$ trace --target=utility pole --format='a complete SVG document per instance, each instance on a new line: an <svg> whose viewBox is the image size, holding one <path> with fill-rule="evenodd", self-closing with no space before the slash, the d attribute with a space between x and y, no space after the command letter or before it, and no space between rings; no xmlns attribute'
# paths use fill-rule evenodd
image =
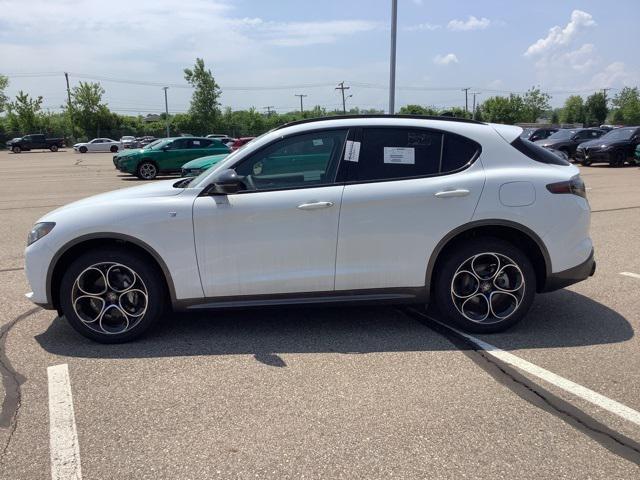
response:
<svg viewBox="0 0 640 480"><path fill-rule="evenodd" d="M334 89L337 90L341 90L343 107L343 114L346 114L346 107L345 94L345 90L347 90L351 88L349 87L345 87L344 85L344 81L343 81Z"/></svg>
<svg viewBox="0 0 640 480"><path fill-rule="evenodd" d="M69 77L67 72L64 72L65 77L66 81L66 85L68 98L68 110L70 119L71 129L71 139L74 144L75 142L75 132L74 134L75 129L74 126L73 111L72 107L70 90Z"/></svg>
<svg viewBox="0 0 640 480"><path fill-rule="evenodd" d="M604 97L605 101L605 105L607 102L607 92L610 90L612 90L612 88L603 88L602 90Z"/></svg>
<svg viewBox="0 0 640 480"><path fill-rule="evenodd" d="M168 102L167 91L169 87L164 86L166 87L162 87L164 91L165 103L165 109L166 119L165 117L166 125L166 135L168 139L170 136L170 128L169 119L168 106Z"/></svg>
<svg viewBox="0 0 640 480"><path fill-rule="evenodd" d="M465 113L468 113L468 92L470 89L470 87L468 87L466 88L460 89L465 92Z"/></svg>
<svg viewBox="0 0 640 480"><path fill-rule="evenodd" d="M293 96L296 96L300 98L300 111L302 115L304 114L303 105L303 98L309 96L305 94L296 94Z"/></svg>
<svg viewBox="0 0 640 480"><path fill-rule="evenodd" d="M480 92L472 92L473 97L472 106L473 106L472 119L475 120L476 118L476 95L480 95L482 93Z"/></svg>
<svg viewBox="0 0 640 480"><path fill-rule="evenodd" d="M274 106L265 106L264 109L267 110L267 116L271 116L272 112L273 112Z"/></svg>
<svg viewBox="0 0 640 480"><path fill-rule="evenodd" d="M395 111L395 88L396 66L396 49L397 27L397 0L392 0L391 23L391 33L390 56L390 70L389 93L389 115L393 115Z"/></svg>

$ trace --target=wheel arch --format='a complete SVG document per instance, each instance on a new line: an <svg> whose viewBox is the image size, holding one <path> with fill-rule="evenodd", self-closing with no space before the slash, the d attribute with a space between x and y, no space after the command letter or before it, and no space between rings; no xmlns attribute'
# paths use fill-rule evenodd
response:
<svg viewBox="0 0 640 480"><path fill-rule="evenodd" d="M129 235L109 232L84 235L71 241L57 251L50 263L46 278L46 287L47 297L55 309L60 311L59 296L60 283L66 269L77 256L92 249L109 247L126 248L145 257L156 265L162 273L164 283L170 296L171 305L175 305L176 299L174 284L169 269L159 254L151 247L143 241Z"/></svg>
<svg viewBox="0 0 640 480"><path fill-rule="evenodd" d="M536 275L536 290L539 292L543 291L548 276L552 271L551 259L545 244L537 234L527 227L516 222L498 219L488 219L471 222L451 231L437 244L428 262L426 273L426 283L427 291L431 292L433 285L432 281L440 263L445 258L447 250L455 247L458 243L468 239L483 236L489 236L503 239L522 249L532 262Z"/></svg>

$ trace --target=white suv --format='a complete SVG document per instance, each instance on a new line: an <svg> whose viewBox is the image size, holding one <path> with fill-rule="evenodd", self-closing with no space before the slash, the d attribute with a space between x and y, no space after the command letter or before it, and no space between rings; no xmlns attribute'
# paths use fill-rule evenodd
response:
<svg viewBox="0 0 640 480"><path fill-rule="evenodd" d="M550 291L584 279L594 273L593 247L589 234L590 210L578 169L545 149L520 138L521 128L448 118L367 116L300 121L268 132L196 178L165 181L94 196L53 211L39 220L30 234L26 251L26 272L33 292L27 295L38 305L57 310L83 335L101 342L122 342L141 335L168 307L176 310L223 307L349 302L436 303L443 315L459 327L476 332L496 332L513 325L527 313L536 292Z"/></svg>

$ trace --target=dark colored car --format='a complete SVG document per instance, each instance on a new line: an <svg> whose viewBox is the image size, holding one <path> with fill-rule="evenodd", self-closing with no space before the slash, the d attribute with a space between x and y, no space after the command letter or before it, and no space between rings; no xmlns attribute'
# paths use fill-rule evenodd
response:
<svg viewBox="0 0 640 480"><path fill-rule="evenodd" d="M232 151L234 151L238 149L255 138L256 137L241 137L236 139L233 143L229 145Z"/></svg>
<svg viewBox="0 0 640 480"><path fill-rule="evenodd" d="M608 132L607 134L596 140L587 142L581 144L576 151L576 160L586 166L595 163L605 162L615 167L622 167L626 161L631 164L635 164L634 152L636 148L640 143L640 127L631 127L617 128Z"/></svg>
<svg viewBox="0 0 640 480"><path fill-rule="evenodd" d="M547 127L543 128L525 128L520 138L526 139L533 142L540 140L546 139L551 135L559 130L559 128L551 127Z"/></svg>
<svg viewBox="0 0 640 480"><path fill-rule="evenodd" d="M19 153L23 151L28 151L36 149L48 149L55 152L64 146L64 138L48 138L43 134L31 134L21 137L12 139L6 143L7 147L15 153Z"/></svg>
<svg viewBox="0 0 640 480"><path fill-rule="evenodd" d="M136 139L138 146L138 148L142 148L148 145L157 140L155 137L151 136L142 136L144 137L139 137Z"/></svg>
<svg viewBox="0 0 640 480"><path fill-rule="evenodd" d="M141 149L119 153L113 157L114 164L119 171L135 175L144 180L154 179L158 174L169 173L179 173L184 164L194 159L215 154L226 154L230 152L229 148L216 139L193 137L179 137L159 140Z"/></svg>
<svg viewBox="0 0 640 480"><path fill-rule="evenodd" d="M592 128L579 128L577 129L561 129L554 133L544 140L538 140L535 143L543 147L557 150L565 152L569 158L574 158L578 145L585 142L599 138L605 133L603 130Z"/></svg>

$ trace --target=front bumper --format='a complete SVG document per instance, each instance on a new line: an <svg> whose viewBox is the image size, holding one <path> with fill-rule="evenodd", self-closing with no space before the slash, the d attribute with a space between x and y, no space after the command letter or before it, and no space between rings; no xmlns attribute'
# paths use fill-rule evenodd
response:
<svg viewBox="0 0 640 480"><path fill-rule="evenodd" d="M578 162L582 162L586 159L592 162L610 162L610 152L608 151L596 150L598 151L586 151L580 149L576 151L575 158Z"/></svg>
<svg viewBox="0 0 640 480"><path fill-rule="evenodd" d="M596 268L596 262L594 258L594 252L592 249L589 257L582 263L569 269L559 272L549 274L546 279L543 292L551 292L582 281L594 275Z"/></svg>

